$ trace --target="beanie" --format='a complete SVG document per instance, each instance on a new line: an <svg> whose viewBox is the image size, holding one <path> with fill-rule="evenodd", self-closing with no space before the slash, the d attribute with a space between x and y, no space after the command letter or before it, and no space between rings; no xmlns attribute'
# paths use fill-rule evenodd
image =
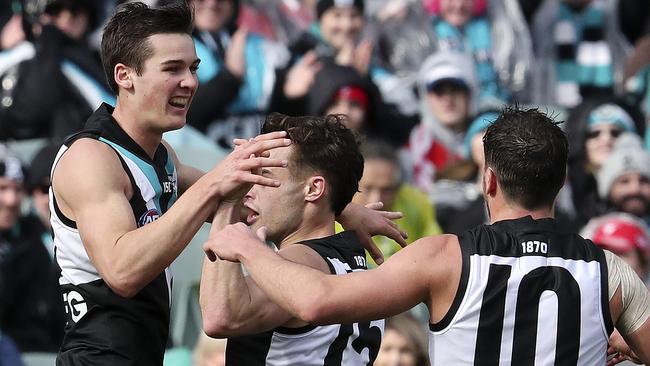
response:
<svg viewBox="0 0 650 366"><path fill-rule="evenodd" d="M635 124L629 114L624 109L617 105L608 103L599 106L590 112L587 121L588 126L591 126L605 123L617 125L624 130L630 132L636 132Z"/></svg>
<svg viewBox="0 0 650 366"><path fill-rule="evenodd" d="M640 138L636 134L628 133L624 133L617 139L613 150L597 173L596 177L599 195L602 199L606 199L614 182L625 173L636 172L650 179L650 153L643 149Z"/></svg>
<svg viewBox="0 0 650 366"><path fill-rule="evenodd" d="M316 6L317 16L319 20L321 18L325 11L332 7L356 7L362 14L364 10L364 0L319 0Z"/></svg>

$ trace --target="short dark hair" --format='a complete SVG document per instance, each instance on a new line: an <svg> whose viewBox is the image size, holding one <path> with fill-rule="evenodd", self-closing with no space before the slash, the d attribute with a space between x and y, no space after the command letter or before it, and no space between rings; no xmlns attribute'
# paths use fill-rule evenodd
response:
<svg viewBox="0 0 650 366"><path fill-rule="evenodd" d="M121 63L133 68L138 75L142 74L145 62L153 53L152 47L148 40L150 36L157 34L181 33L191 35L193 27L193 12L186 0L178 0L158 8L152 8L141 2L131 2L119 6L104 28L101 46L101 55L104 72L111 90L117 94L118 88L113 76L113 71L116 64Z"/></svg>
<svg viewBox="0 0 650 366"><path fill-rule="evenodd" d="M294 117L273 113L268 116L262 127L262 133L277 131L286 131L294 149L289 165L290 173L295 176L304 176L312 171L324 175L330 189L329 199L333 213L338 216L351 201L353 196L358 190L358 185L363 173L364 161L359 149L359 142L355 134L343 125L344 115L329 115L325 117L308 116Z"/></svg>
<svg viewBox="0 0 650 366"><path fill-rule="evenodd" d="M565 134L555 121L537 109L523 109L516 106L504 109L494 123L488 127L483 138L486 166L493 169L506 198L526 209L535 209L552 206L559 191L565 182L568 150L568 141Z"/></svg>

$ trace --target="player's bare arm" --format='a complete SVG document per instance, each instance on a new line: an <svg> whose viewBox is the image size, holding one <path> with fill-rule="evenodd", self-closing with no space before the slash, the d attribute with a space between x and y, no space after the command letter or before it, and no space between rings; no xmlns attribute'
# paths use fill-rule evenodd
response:
<svg viewBox="0 0 650 366"><path fill-rule="evenodd" d="M614 293L610 298L610 313L615 326L635 356L626 358L640 361L646 364L650 364L650 293L631 267L618 257L606 251L606 255L609 272L609 291ZM629 350L619 350L612 350L627 354Z"/></svg>
<svg viewBox="0 0 650 366"><path fill-rule="evenodd" d="M203 330L211 337L225 337L262 332L279 326L298 327L306 325L303 321L293 318L291 314L274 303L256 284L250 277L244 275L240 263L231 262L217 258L213 261L204 259L200 290L200 299L203 321ZM316 269L323 272L329 272L329 268L320 256L307 246L297 244L285 247L278 253L284 258ZM220 205L212 225L210 237L212 238L228 224L237 222L239 213L238 205L230 203ZM215 246L220 244L211 239L204 244L205 252L212 252ZM264 235L261 231L259 235Z"/></svg>
<svg viewBox="0 0 650 366"><path fill-rule="evenodd" d="M455 277L456 288L460 277L460 265L457 272L446 263L455 263L453 257L443 261L435 259L448 251L453 253L453 249L447 249L449 236L429 237L415 242L393 256L381 266L372 270L340 276L328 275L308 267L288 261L264 246L247 227L240 225L230 225L218 233L214 240L220 244L215 246L218 255L224 259L242 262L249 271L254 281L272 300L295 316L312 324L322 324L377 319L400 313L421 302L429 302L430 296L445 296L450 298L449 305L455 293L455 286L450 296L446 295L446 291L430 290L431 285L453 282ZM460 264L460 249L457 253L458 264ZM228 244L237 241L237 245Z"/></svg>
<svg viewBox="0 0 650 366"><path fill-rule="evenodd" d="M286 146L288 139L276 138L258 142L226 157L219 165L199 179L183 194L169 211L154 222L137 229L129 203L132 194L128 179L115 152L105 144L96 140L82 139L74 143L59 161L53 180L53 187L57 201L63 213L76 222L79 232L89 256L109 286L120 296L128 297L132 296L159 274L177 257L216 206L219 199L228 195L242 184L278 185L275 181L250 173L261 166L281 166L283 162L266 158L249 159L250 156L278 146Z"/></svg>

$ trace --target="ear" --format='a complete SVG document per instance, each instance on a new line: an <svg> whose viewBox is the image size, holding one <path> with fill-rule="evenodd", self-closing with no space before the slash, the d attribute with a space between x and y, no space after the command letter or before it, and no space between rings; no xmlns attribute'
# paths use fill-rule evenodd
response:
<svg viewBox="0 0 650 366"><path fill-rule="evenodd" d="M134 72L133 69L121 63L117 63L114 68L114 72L113 74L114 80L120 88L128 90L133 87L133 80L132 80Z"/></svg>
<svg viewBox="0 0 650 366"><path fill-rule="evenodd" d="M323 196L325 192L326 188L326 182L324 177L320 176L313 176L308 178L306 182L305 189L305 200L308 202L315 202Z"/></svg>
<svg viewBox="0 0 650 366"><path fill-rule="evenodd" d="M491 168L487 167L484 172L483 177L483 189L486 196L494 197L497 191L498 182L497 177L495 173Z"/></svg>

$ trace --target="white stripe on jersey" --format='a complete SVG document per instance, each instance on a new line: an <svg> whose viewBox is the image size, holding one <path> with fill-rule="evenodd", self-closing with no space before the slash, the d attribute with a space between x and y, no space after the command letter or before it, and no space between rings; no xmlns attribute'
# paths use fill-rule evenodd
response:
<svg viewBox="0 0 650 366"><path fill-rule="evenodd" d="M608 289L601 289L601 269L599 261L570 260L557 257L526 256L518 257L483 256L476 254L470 256L470 265L468 282L464 297L456 313L448 326L441 331L429 331L429 352L432 365L473 365L481 307L491 264L506 265L512 267L507 286L499 366L511 366L516 305L520 283L523 277L534 269L544 266L555 266L562 267L569 271L578 284L580 292L580 344L578 366L604 365L608 338L603 317L601 292ZM558 312L557 297L553 291L544 291L540 299L535 365L554 365Z"/></svg>

